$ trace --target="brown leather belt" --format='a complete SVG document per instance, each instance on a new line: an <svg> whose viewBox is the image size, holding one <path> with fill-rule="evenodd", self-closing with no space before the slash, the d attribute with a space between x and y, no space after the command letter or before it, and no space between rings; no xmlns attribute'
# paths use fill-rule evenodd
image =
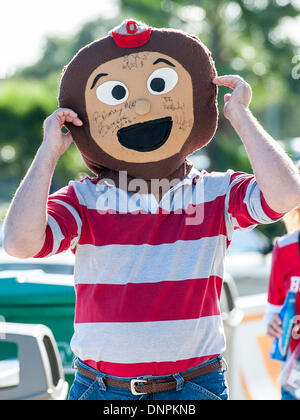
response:
<svg viewBox="0 0 300 420"><path fill-rule="evenodd" d="M105 385L109 385L116 386L127 389L131 391L133 395L139 395L152 393L156 393L166 391L176 388L177 382L171 375L169 378L161 379L141 379L135 378L130 380L130 382L121 380L117 380L112 378L106 377L103 378ZM221 360L211 364L198 368L189 372L184 373L180 374L184 381L185 382L195 378L215 371L224 368ZM79 373L93 380L97 380L97 373L96 373L84 368L78 363L77 368Z"/></svg>

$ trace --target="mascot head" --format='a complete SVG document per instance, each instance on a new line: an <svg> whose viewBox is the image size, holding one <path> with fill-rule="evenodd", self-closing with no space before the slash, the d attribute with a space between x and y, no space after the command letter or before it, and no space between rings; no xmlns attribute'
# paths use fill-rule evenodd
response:
<svg viewBox="0 0 300 420"><path fill-rule="evenodd" d="M206 145L213 138L217 125L218 116L217 105L217 88L212 82L216 72L210 51L195 37L178 30L149 28L142 23L131 20L127 20L111 31L107 37L97 40L80 50L64 70L60 87L59 106L73 109L84 123L81 127L66 124L88 168L98 176L106 168L115 171L126 171L130 176L147 180L172 176L186 161L187 156Z"/></svg>

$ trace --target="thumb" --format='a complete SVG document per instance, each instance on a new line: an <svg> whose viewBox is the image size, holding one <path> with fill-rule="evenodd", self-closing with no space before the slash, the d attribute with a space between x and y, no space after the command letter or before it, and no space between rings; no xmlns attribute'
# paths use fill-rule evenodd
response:
<svg viewBox="0 0 300 420"><path fill-rule="evenodd" d="M231 96L232 95L228 93L224 95L224 102L226 103L230 100Z"/></svg>
<svg viewBox="0 0 300 420"><path fill-rule="evenodd" d="M71 144L74 140L70 132L70 131L66 133L63 133L63 137L66 143L67 143Z"/></svg>

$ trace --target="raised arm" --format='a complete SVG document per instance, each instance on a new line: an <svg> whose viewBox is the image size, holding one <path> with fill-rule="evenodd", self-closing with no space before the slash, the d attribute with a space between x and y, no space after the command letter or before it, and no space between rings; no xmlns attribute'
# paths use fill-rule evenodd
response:
<svg viewBox="0 0 300 420"><path fill-rule="evenodd" d="M38 151L32 164L20 185L10 206L4 222L3 231L3 245L6 252L14 257L25 258L32 257L38 253L44 244L47 221L47 213L46 209L49 190L52 178L57 162L60 157L68 148L73 140L70 133L66 134L62 133L61 129L65 122L71 122L75 125L83 125L76 113L69 109L58 109L44 121L44 139Z"/></svg>
<svg viewBox="0 0 300 420"><path fill-rule="evenodd" d="M249 108L252 96L252 92L251 88L241 77L231 75L229 76L221 76L214 79L215 84L229 87L233 90L232 94L226 94L224 98L225 102L224 111L224 116L229 120L241 139L246 149L259 187L262 192L267 203L271 209L278 213L286 213L300 204L300 177L294 164L282 148L263 128L252 114Z"/></svg>

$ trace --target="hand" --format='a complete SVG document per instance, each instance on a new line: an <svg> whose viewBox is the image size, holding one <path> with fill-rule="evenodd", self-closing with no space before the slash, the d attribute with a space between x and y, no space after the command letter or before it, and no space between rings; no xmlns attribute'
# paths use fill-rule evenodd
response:
<svg viewBox="0 0 300 420"><path fill-rule="evenodd" d="M267 332L268 336L274 339L282 337L283 333L283 329L281 328L282 322L281 317L280 319L279 315L275 314L269 324L268 323Z"/></svg>
<svg viewBox="0 0 300 420"><path fill-rule="evenodd" d="M58 158L66 151L73 141L71 133L64 134L61 130L65 122L70 122L77 126L82 126L82 121L78 117L76 113L70 109L66 108L61 108L57 110L46 119L44 123L44 137L43 146L47 146L50 150L54 157Z"/></svg>
<svg viewBox="0 0 300 420"><path fill-rule="evenodd" d="M225 103L224 108L224 115L227 119L231 120L239 110L244 109L249 107L251 101L252 95L252 90L249 84L243 79L239 76L235 75L227 75L225 76L220 76L213 79L213 83L219 86L226 86L234 90L233 91L232 94L225 94L224 99Z"/></svg>

